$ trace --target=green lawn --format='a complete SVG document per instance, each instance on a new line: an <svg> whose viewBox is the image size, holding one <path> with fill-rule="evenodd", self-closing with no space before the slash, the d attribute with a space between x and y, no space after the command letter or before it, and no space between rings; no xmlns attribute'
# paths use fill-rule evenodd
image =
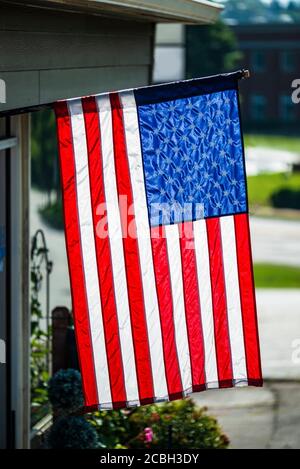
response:
<svg viewBox="0 0 300 469"><path fill-rule="evenodd" d="M248 191L249 203L251 206L258 205L262 206L266 206L270 205L270 198L271 194L278 190L282 188L286 188L298 190L300 189L300 173L272 173L270 174L261 174L254 176L250 176L247 178L248 184Z"/></svg>
<svg viewBox="0 0 300 469"><path fill-rule="evenodd" d="M287 136L258 134L245 134L244 137L245 146L256 147L260 146L261 147L265 147L284 150L289 151L296 152L300 153L300 137Z"/></svg>
<svg viewBox="0 0 300 469"><path fill-rule="evenodd" d="M254 266L255 286L258 288L300 288L300 268L287 266L283 265L275 265L264 263L255 263Z"/></svg>

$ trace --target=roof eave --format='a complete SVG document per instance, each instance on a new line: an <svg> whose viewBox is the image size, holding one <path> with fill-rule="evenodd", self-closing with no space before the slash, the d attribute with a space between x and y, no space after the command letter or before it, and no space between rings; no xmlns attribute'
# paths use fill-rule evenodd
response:
<svg viewBox="0 0 300 469"><path fill-rule="evenodd" d="M138 20L142 21L183 23L190 24L207 24L214 23L218 18L223 8L222 6L211 1L207 0L166 0L162 1L156 0L78 0L36 0L22 1L14 0L10 3L19 3L55 9L71 11L80 11L92 14L106 15Z"/></svg>
<svg viewBox="0 0 300 469"><path fill-rule="evenodd" d="M214 23L218 18L223 8L222 6L211 1L203 0L164 0L164 2L153 0L142 1L140 0L127 0L123 1L117 0L95 0L88 3L100 3L104 6L105 4L109 8L113 9L117 8L131 15L137 15L147 20L158 22L177 22L195 24L207 24Z"/></svg>

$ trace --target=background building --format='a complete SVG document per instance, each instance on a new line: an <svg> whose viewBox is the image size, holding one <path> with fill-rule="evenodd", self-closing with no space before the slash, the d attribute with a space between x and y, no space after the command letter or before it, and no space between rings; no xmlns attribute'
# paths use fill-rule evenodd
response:
<svg viewBox="0 0 300 469"><path fill-rule="evenodd" d="M246 126L254 128L263 125L271 130L275 128L288 131L299 130L300 120L300 107L295 105L291 99L292 90L291 85L293 80L300 77L300 24L280 24L248 25L231 26L238 40L238 47L242 54L242 66L251 70L252 74L251 80L247 80L243 85L243 115Z"/></svg>
<svg viewBox="0 0 300 469"><path fill-rule="evenodd" d="M155 62L153 82L162 82L203 76L231 71L240 68L248 68L251 73L251 80L244 81L241 87L241 99L243 111L243 121L246 128L254 130L276 130L285 132L297 132L300 122L300 107L294 105L291 99L292 91L291 85L293 80L300 77L300 3L291 1L290 3L273 1L268 3L260 0L241 1L237 0L223 0L224 10L221 16L224 24L219 23L211 28L213 32L209 34L209 26L202 27L186 25L158 25L155 42Z"/></svg>

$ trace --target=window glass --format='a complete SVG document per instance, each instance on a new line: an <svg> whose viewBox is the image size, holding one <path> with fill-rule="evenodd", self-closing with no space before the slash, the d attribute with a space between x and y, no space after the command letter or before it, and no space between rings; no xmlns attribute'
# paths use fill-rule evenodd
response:
<svg viewBox="0 0 300 469"><path fill-rule="evenodd" d="M281 67L282 71L289 73L294 71L295 69L295 56L294 52L290 51L282 51L281 54Z"/></svg>
<svg viewBox="0 0 300 469"><path fill-rule="evenodd" d="M250 99L251 115L252 119L256 121L258 120L261 121L265 119L266 115L266 104L267 104L265 96L256 94L253 94Z"/></svg>
<svg viewBox="0 0 300 469"><path fill-rule="evenodd" d="M279 115L281 120L286 122L290 122L295 120L296 115L295 114L295 104L293 103L290 95L282 95L281 97L280 95L279 106Z"/></svg>
<svg viewBox="0 0 300 469"><path fill-rule="evenodd" d="M261 51L254 51L252 54L252 63L253 71L257 73L264 72L266 68L266 60L265 53Z"/></svg>

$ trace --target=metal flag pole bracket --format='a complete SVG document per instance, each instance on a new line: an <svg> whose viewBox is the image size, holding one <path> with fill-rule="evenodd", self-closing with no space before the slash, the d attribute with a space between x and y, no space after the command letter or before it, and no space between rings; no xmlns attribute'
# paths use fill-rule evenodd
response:
<svg viewBox="0 0 300 469"><path fill-rule="evenodd" d="M251 77L251 74L249 69L242 69L242 77L240 78L245 79L247 79Z"/></svg>

